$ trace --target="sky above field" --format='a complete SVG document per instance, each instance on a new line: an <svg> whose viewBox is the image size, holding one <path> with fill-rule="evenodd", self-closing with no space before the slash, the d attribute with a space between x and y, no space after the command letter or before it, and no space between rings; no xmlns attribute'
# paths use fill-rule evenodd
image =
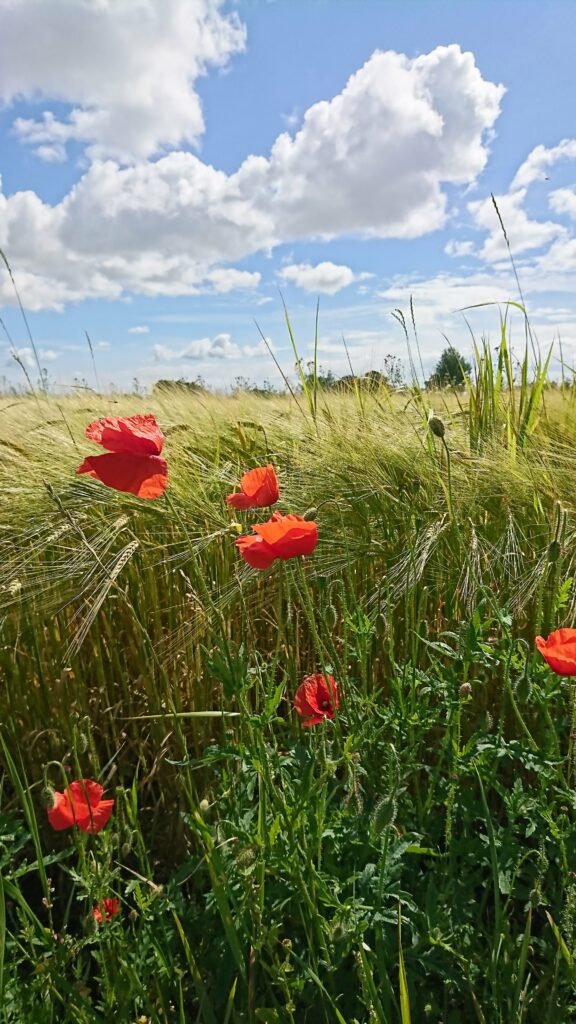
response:
<svg viewBox="0 0 576 1024"><path fill-rule="evenodd" d="M389 352L407 361L403 334L391 311L408 311L411 295L426 374L447 342L471 353L470 329L498 341L498 305L464 308L520 298L491 194L495 195L506 228L528 312L543 350L560 336L569 362L576 351L576 59L576 4L561 0L171 0L0 0L0 245L11 265L40 359L54 385L96 380L84 332L91 337L100 385L129 386L135 377L145 387L160 377L202 377L215 386L230 385L236 377L281 381L260 331L287 375L295 369L279 293L286 301L302 356L311 356L316 300L320 298L319 359L323 367L347 373L344 335L354 372L382 368ZM38 370L9 276L0 266L0 377L14 382L23 376L13 351L35 380ZM512 340L522 350L522 324L515 320Z"/></svg>

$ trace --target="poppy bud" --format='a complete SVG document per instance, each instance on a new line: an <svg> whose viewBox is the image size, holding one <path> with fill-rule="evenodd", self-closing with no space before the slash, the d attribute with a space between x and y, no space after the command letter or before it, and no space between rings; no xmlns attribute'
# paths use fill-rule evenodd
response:
<svg viewBox="0 0 576 1024"><path fill-rule="evenodd" d="M529 698L531 691L531 685L529 677L525 672L518 682L515 688L515 693L518 698L524 701Z"/></svg>
<svg viewBox="0 0 576 1024"><path fill-rule="evenodd" d="M548 562L556 562L560 556L561 552L561 546L558 540L553 540L550 544L548 548Z"/></svg>
<svg viewBox="0 0 576 1024"><path fill-rule="evenodd" d="M84 733L78 733L76 736L76 750L79 755L86 753L88 746L88 739Z"/></svg>
<svg viewBox="0 0 576 1024"><path fill-rule="evenodd" d="M428 424L429 428L433 435L441 439L443 439L445 435L445 426L442 420L439 417L433 416L429 418Z"/></svg>
<svg viewBox="0 0 576 1024"><path fill-rule="evenodd" d="M386 631L386 619L382 613L378 613L375 618L374 625L375 635L379 638L384 638Z"/></svg>
<svg viewBox="0 0 576 1024"><path fill-rule="evenodd" d="M203 799L199 804L199 808L202 814L204 814L208 811L210 807L210 803L207 799Z"/></svg>
<svg viewBox="0 0 576 1024"><path fill-rule="evenodd" d="M55 790L50 786L48 785L42 788L41 795L41 801L43 805L48 808L52 807L54 803L54 798Z"/></svg>
<svg viewBox="0 0 576 1024"><path fill-rule="evenodd" d="M324 613L324 617L326 625L329 629L335 629L338 619L337 611L333 604L329 604Z"/></svg>
<svg viewBox="0 0 576 1024"><path fill-rule="evenodd" d="M371 831L373 840L378 838L388 826L393 825L397 814L397 803L394 794L390 797L382 797L376 805L372 813L371 822Z"/></svg>
<svg viewBox="0 0 576 1024"><path fill-rule="evenodd" d="M312 520L316 518L317 512L317 507L312 507L304 512L302 518L305 520Z"/></svg>
<svg viewBox="0 0 576 1024"><path fill-rule="evenodd" d="M122 845L121 850L121 854L124 859L129 856L132 847L131 842L126 841Z"/></svg>
<svg viewBox="0 0 576 1024"><path fill-rule="evenodd" d="M465 698L471 695L472 691L472 688L469 682L464 682L459 688L459 694L461 698Z"/></svg>

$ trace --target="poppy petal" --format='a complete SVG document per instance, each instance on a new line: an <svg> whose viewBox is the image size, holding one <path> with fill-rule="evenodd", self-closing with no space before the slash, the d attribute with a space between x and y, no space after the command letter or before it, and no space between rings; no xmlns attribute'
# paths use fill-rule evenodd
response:
<svg viewBox="0 0 576 1024"><path fill-rule="evenodd" d="M65 830L73 826L75 822L72 807L66 793L55 792L53 796L53 805L49 808L47 812L50 825L57 831Z"/></svg>
<svg viewBox="0 0 576 1024"><path fill-rule="evenodd" d="M275 513L267 523L253 525L254 531L266 541L273 549L276 556L285 560L300 555L307 555L312 553L318 543L318 531L317 524L313 521L308 521L297 515L283 515Z"/></svg>
<svg viewBox="0 0 576 1024"><path fill-rule="evenodd" d="M302 725L307 727L318 724L325 719L334 719L335 709L339 708L339 700L338 687L333 677L317 673L305 678L301 685L297 689L294 700L295 709L303 719Z"/></svg>
<svg viewBox="0 0 576 1024"><path fill-rule="evenodd" d="M161 453L164 441L164 437L154 415L136 415L131 417L109 417L94 421L86 429L85 436L96 443L101 445L109 451L115 453L141 455L157 455Z"/></svg>
<svg viewBox="0 0 576 1024"><path fill-rule="evenodd" d="M274 504L279 499L279 492L278 481L274 468L271 464L265 467L258 467L245 473L241 479L241 490L257 506L262 507Z"/></svg>
<svg viewBox="0 0 576 1024"><path fill-rule="evenodd" d="M237 492L226 497L226 500L229 505L240 510L246 510L252 507L251 499L245 494L241 492Z"/></svg>
<svg viewBox="0 0 576 1024"><path fill-rule="evenodd" d="M72 782L68 788L69 797L74 806L78 806L83 809L87 806L96 807L102 798L104 791L102 785L92 780L86 779L80 779Z"/></svg>
<svg viewBox="0 0 576 1024"><path fill-rule="evenodd" d="M111 799L109 800L103 800L95 807L90 807L85 810L82 815L78 814L76 820L77 827L89 834L96 834L106 825L113 812L115 800Z"/></svg>
<svg viewBox="0 0 576 1024"><path fill-rule="evenodd" d="M562 628L551 633L547 639L537 635L535 642L537 648L553 671L558 675L569 676L576 676L576 630L568 628Z"/></svg>
<svg viewBox="0 0 576 1024"><path fill-rule="evenodd" d="M261 538L247 535L238 538L235 542L244 560L252 567L261 570L268 568L273 562L275 558L274 552L270 548Z"/></svg>
<svg viewBox="0 0 576 1024"><path fill-rule="evenodd" d="M87 457L76 472L91 476L107 486L122 492L131 493L140 498L153 499L160 497L165 491L168 480L168 470L166 461L158 456L110 453L102 455Z"/></svg>

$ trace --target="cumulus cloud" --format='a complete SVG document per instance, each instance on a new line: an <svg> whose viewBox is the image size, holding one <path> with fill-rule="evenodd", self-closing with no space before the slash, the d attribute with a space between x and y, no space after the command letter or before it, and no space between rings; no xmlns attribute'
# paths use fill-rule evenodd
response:
<svg viewBox="0 0 576 1024"><path fill-rule="evenodd" d="M323 293L333 295L354 282L358 278L348 266L335 264L328 261L320 263L315 266L306 263L289 265L280 270L280 277L284 280L295 284L307 292Z"/></svg>
<svg viewBox="0 0 576 1024"><path fill-rule="evenodd" d="M576 159L576 140L570 139L564 139L557 146L548 148L543 145L539 145L533 149L517 171L511 185L512 190L524 188L535 182L546 180L549 170L559 161L563 159Z"/></svg>
<svg viewBox="0 0 576 1024"><path fill-rule="evenodd" d="M566 229L557 222L531 220L524 208L526 189L522 188L509 194L496 196L496 200L514 255L538 248L566 235ZM488 261L500 260L507 255L507 249L501 226L491 197L485 199L469 203L468 208L477 226L490 233L479 254Z"/></svg>
<svg viewBox="0 0 576 1024"><path fill-rule="evenodd" d="M242 190L249 187L258 198L258 206L272 210L279 234L285 242L307 237L328 238L351 233L367 236L413 238L444 225L446 217L446 201L442 183L468 184L483 170L488 156L486 133L491 130L499 114L504 87L483 80L472 55L451 44L414 59L395 52L376 52L348 81L342 92L331 100L316 103L306 111L301 129L293 137L284 132L274 143L269 159L249 157L234 178Z"/></svg>
<svg viewBox="0 0 576 1024"><path fill-rule="evenodd" d="M194 82L211 66L221 66L245 45L245 30L235 15L222 13L222 0L116 0L112 3L89 0L0 0L3 50L0 68L0 99L9 104L14 98L65 102L73 107L65 120L60 120L48 109L39 120L18 118L14 127L21 139L34 147L41 159L62 160L69 140L87 144L89 157L111 156L122 161L147 158L162 148L196 143L204 130L203 114Z"/></svg>
<svg viewBox="0 0 576 1024"><path fill-rule="evenodd" d="M276 350L275 346L272 341L271 338L267 337L265 342L261 340L253 345L244 345L242 349L243 354L249 357L269 356L271 352L275 352Z"/></svg>
<svg viewBox="0 0 576 1024"><path fill-rule="evenodd" d="M23 347L12 346L8 351L9 357L9 362L13 360L20 361L26 368L35 369L37 365L32 348L27 346ZM63 354L59 351L54 349L38 348L37 351L40 363L43 364L56 361Z"/></svg>
<svg viewBox="0 0 576 1024"><path fill-rule="evenodd" d="M215 292L221 294L225 294L233 290L242 289L250 289L255 288L259 285L261 278L260 273L244 271L233 268L219 268L208 273L206 279L212 286Z"/></svg>
<svg viewBox="0 0 576 1024"><path fill-rule="evenodd" d="M177 349L161 344L153 345L154 357L159 361L195 360L210 359L230 359L238 357L241 353L240 349L231 339L231 335L223 333L211 338L204 338L193 341L182 347Z"/></svg>
<svg viewBox="0 0 576 1024"><path fill-rule="evenodd" d="M445 251L447 255L455 257L469 256L474 254L474 243L470 241L462 241L450 240L445 247Z"/></svg>
<svg viewBox="0 0 576 1024"><path fill-rule="evenodd" d="M175 151L159 159L122 167L117 161L97 159L60 203L50 207L31 191L0 197L0 243L15 266L20 287L30 308L61 308L65 303L88 297L116 299L127 293L174 296L257 286L260 276L228 265L256 252L268 252L281 243L350 236L416 238L444 225L447 215L444 185L472 184L486 164L491 131L498 116L504 88L483 79L471 55L453 44L413 59L394 52L376 52L333 99L316 103L305 112L300 129L293 136L286 132L277 137L268 156L250 156L230 175L204 163L192 153ZM175 19L185 0L172 0L166 5ZM220 18L218 7L203 0L202 9ZM124 17L133 0L120 0L120 22ZM9 289L0 282L0 295L10 301ZM23 6L42 5L41 0L20 0ZM98 4L98 8L115 11L116 5Z"/></svg>
<svg viewBox="0 0 576 1024"><path fill-rule="evenodd" d="M549 196L549 205L556 213L568 215L571 219L576 219L576 188L560 188L551 192Z"/></svg>

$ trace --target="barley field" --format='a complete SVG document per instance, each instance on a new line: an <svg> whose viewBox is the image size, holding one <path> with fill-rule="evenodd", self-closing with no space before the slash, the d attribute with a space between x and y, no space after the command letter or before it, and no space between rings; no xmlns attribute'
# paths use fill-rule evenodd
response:
<svg viewBox="0 0 576 1024"><path fill-rule="evenodd" d="M535 638L574 624L576 613L576 399L570 376L554 385L545 359L515 375L504 334L498 357L478 349L475 373L464 389L323 388L308 380L293 394L270 395L166 392L152 395L6 395L0 399L0 1019L3 1024L244 1024L423 1024L566 1024L576 1013L576 803L574 787L575 698L571 675L553 671L536 649ZM96 450L84 432L95 419L153 414L164 433L169 485L157 500L143 500L75 472ZM272 464L279 480L278 510L318 524L318 545L309 556L278 559L264 571L249 567L234 542L271 514L266 508L236 509L225 502L247 470ZM55 800L75 780L97 781L113 806L102 829L53 827ZM294 703L299 686L314 674L335 680L339 700L310 727Z"/></svg>

